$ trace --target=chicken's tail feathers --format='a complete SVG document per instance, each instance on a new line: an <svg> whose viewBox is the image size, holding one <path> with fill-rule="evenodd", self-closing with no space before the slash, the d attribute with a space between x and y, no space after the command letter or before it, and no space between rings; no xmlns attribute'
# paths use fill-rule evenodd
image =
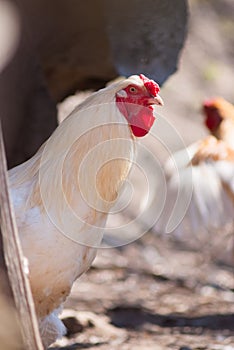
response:
<svg viewBox="0 0 234 350"><path fill-rule="evenodd" d="M43 318L38 320L40 333L44 347L46 348L64 335L66 334L66 329L63 323L59 318L58 316L60 312L60 309L57 309L47 316Z"/></svg>

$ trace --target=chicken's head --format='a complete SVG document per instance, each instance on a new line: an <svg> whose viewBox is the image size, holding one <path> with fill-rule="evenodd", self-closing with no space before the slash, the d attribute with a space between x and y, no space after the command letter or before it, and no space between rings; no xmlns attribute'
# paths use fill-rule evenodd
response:
<svg viewBox="0 0 234 350"><path fill-rule="evenodd" d="M218 98L214 98L212 99L211 99L204 101L203 106L203 111L205 115L206 119L205 120L205 124L209 130L213 133L217 130L219 126L223 119L221 115L220 116L219 104L219 100Z"/></svg>
<svg viewBox="0 0 234 350"><path fill-rule="evenodd" d="M163 105L163 101L158 94L160 89L157 83L149 79L142 74L133 77L139 78L130 83L125 87L116 93L116 102L120 112L122 113L127 120L131 128L133 135L137 137L141 137L146 135L150 130L154 122L155 118L153 114L153 105Z"/></svg>

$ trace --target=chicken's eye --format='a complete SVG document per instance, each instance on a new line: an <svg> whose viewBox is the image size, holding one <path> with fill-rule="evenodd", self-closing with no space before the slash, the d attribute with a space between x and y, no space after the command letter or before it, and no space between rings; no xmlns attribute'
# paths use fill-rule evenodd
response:
<svg viewBox="0 0 234 350"><path fill-rule="evenodd" d="M133 94L136 94L138 91L136 87L132 86L129 87L129 92Z"/></svg>

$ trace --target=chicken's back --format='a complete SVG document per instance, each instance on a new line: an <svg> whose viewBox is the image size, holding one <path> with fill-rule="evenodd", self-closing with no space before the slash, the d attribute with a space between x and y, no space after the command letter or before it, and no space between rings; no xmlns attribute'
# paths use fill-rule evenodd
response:
<svg viewBox="0 0 234 350"><path fill-rule="evenodd" d="M233 213L234 209L234 184L233 180L234 172L234 151L222 141L212 136L208 137L191 145L186 149L181 150L175 153L167 162L165 166L165 173L167 180L167 196L164 210L156 226L156 230L164 233L171 214L180 216L180 224L174 228L173 236L189 245L205 249L208 255L219 257L229 263L234 263L234 242L232 242L234 229ZM188 196L188 191L191 191L191 199L185 212L181 213L180 208L180 202L176 202L180 190L181 195L180 200L183 200L182 195Z"/></svg>

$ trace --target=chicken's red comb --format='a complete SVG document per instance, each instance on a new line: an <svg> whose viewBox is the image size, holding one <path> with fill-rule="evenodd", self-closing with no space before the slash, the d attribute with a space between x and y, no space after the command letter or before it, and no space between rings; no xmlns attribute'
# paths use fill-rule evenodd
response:
<svg viewBox="0 0 234 350"><path fill-rule="evenodd" d="M206 107L210 107L214 105L217 99L215 98L209 98L211 99L207 99L203 101L203 106Z"/></svg>
<svg viewBox="0 0 234 350"><path fill-rule="evenodd" d="M156 97L160 90L159 86L155 81L151 80L142 74L139 75L139 76L142 80L146 89L147 89L152 96Z"/></svg>
<svg viewBox="0 0 234 350"><path fill-rule="evenodd" d="M224 98L217 96L218 97L213 97L205 100L204 102L203 100L203 107L206 108L214 108L218 109L221 108L222 105L225 104L226 100L225 102Z"/></svg>

